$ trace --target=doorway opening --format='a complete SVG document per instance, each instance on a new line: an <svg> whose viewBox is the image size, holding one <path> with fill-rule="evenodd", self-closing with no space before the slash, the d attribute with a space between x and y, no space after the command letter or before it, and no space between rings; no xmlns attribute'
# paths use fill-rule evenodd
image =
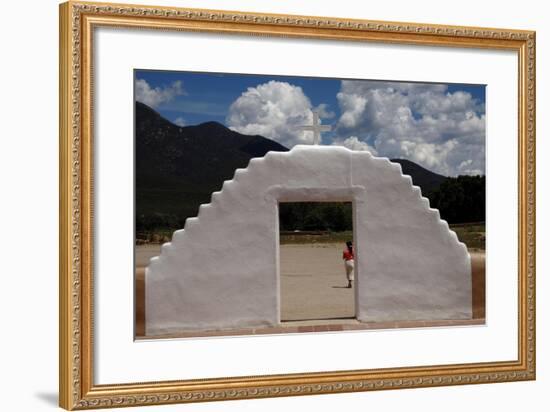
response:
<svg viewBox="0 0 550 412"><path fill-rule="evenodd" d="M282 322L299 321L336 320L354 319L356 315L355 310L355 280L357 276L348 268L354 263L349 261L355 252L354 245L350 251L346 243L353 241L353 202L280 202L279 206L280 312Z"/></svg>

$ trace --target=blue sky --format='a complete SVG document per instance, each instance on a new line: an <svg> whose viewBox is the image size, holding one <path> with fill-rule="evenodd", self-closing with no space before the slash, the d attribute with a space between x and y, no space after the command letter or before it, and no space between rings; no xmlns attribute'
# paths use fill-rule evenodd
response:
<svg viewBox="0 0 550 412"><path fill-rule="evenodd" d="M182 81L186 94L178 96L169 102L165 102L155 109L164 117L170 120L174 120L179 117L183 117L189 125L210 121L216 121L226 125L226 118L230 105L247 89L274 79L301 87L314 104L329 103L335 110L337 106L336 95L340 86L340 80L298 77L278 76L220 74L212 73L186 72L156 71L136 70L136 79L144 79L153 88L163 88L168 87L176 81Z"/></svg>
<svg viewBox="0 0 550 412"><path fill-rule="evenodd" d="M179 125L193 125L208 121L217 121L236 131L246 134L259 134L277 141L290 148L296 144L311 144L312 133L301 130L299 126L312 123L312 110L319 111L322 123L331 126L331 131L322 134L322 144L342 145L355 150L370 150L375 155L410 159L433 171L447 175L468 174L485 174L485 85L477 85L393 82L366 80L186 72L135 70L136 99L152 107L167 119Z"/></svg>

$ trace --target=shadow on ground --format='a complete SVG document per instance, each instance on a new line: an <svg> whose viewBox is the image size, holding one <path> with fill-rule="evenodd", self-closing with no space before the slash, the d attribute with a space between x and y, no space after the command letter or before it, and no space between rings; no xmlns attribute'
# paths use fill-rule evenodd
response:
<svg viewBox="0 0 550 412"><path fill-rule="evenodd" d="M46 404L57 407L58 405L58 395L57 393L45 392L37 392L39 393L35 393L35 397L40 400L44 402Z"/></svg>

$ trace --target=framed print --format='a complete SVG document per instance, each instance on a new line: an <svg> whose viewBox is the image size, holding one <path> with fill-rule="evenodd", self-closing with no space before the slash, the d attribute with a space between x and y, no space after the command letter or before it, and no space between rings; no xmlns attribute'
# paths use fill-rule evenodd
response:
<svg viewBox="0 0 550 412"><path fill-rule="evenodd" d="M529 380L535 379L535 32L528 31L98 3L70 2L60 5L60 407L82 409Z"/></svg>

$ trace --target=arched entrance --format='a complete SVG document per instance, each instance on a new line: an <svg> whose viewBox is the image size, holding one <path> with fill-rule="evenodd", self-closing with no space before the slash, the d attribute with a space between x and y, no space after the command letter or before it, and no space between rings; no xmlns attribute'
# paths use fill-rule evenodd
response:
<svg viewBox="0 0 550 412"><path fill-rule="evenodd" d="M353 262L345 263L343 250L347 250L346 242L353 242L353 202L343 201L330 201L316 202L307 201L303 202L279 202L279 246L280 318L283 326L296 326L356 323L356 306L354 274L353 269L348 273L347 269Z"/></svg>
<svg viewBox="0 0 550 412"><path fill-rule="evenodd" d="M285 187L281 185L277 185L267 190L267 197L270 203L274 203L277 208L277 215L279 204L284 203L309 202L350 202L352 206L353 225L355 229L355 217L358 212L356 209L358 204L363 206L365 193L360 187L319 187L313 188ZM276 232L277 237L275 243L277 247L274 252L278 260L276 276L277 276L277 285L278 309L279 315L278 322L284 320L281 316L283 309L281 305L282 296L281 279L281 258L280 241L279 237L280 231L277 225ZM355 272L355 286L352 291L354 308L352 318L356 318L358 311L358 300L357 293L360 276L357 269ZM315 317L307 318L296 316L285 320L302 320L329 319L328 312L323 315ZM355 237L356 230L353 230L353 240L355 245L357 245ZM334 318L344 317L337 313L331 317Z"/></svg>

